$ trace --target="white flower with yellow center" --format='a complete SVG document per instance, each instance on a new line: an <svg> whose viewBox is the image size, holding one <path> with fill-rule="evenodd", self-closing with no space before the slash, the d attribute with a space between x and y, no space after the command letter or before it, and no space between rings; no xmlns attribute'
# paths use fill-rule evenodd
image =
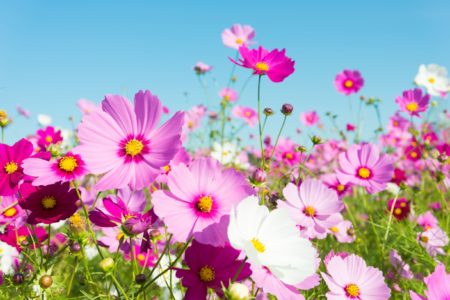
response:
<svg viewBox="0 0 450 300"><path fill-rule="evenodd" d="M223 146L219 143L215 142L212 148L211 156L221 162L223 165L232 164L241 169L248 169L249 165L248 162L242 160L241 152L235 144L228 142L224 142Z"/></svg>
<svg viewBox="0 0 450 300"><path fill-rule="evenodd" d="M450 80L447 76L447 72L446 68L435 64L429 64L427 65L420 65L418 73L415 78L414 82L418 85L426 88L428 93L433 96L442 96L449 92L450 92Z"/></svg>
<svg viewBox="0 0 450 300"><path fill-rule="evenodd" d="M286 284L298 284L308 277L315 273L316 268L315 264L316 250L309 240L300 237L300 234L294 222L290 217L288 211L284 209L276 209L270 212L266 206L262 206L258 204L258 198L254 196L250 196L241 201L237 207L231 211L228 229L228 235L231 245L235 248L244 251L247 256L250 263L258 266L267 268L271 273Z"/></svg>
<svg viewBox="0 0 450 300"><path fill-rule="evenodd" d="M48 115L43 114L39 114L37 117L38 124L43 127L45 127L51 124L52 122L52 118Z"/></svg>
<svg viewBox="0 0 450 300"><path fill-rule="evenodd" d="M13 247L4 242L0 241L0 271L1 271L5 274L9 274L13 272L14 271L13 266L14 259L19 255L16 249Z"/></svg>

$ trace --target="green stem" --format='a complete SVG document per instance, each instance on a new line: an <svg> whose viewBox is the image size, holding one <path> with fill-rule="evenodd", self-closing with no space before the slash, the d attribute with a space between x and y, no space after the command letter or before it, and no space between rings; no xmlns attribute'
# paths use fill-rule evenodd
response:
<svg viewBox="0 0 450 300"><path fill-rule="evenodd" d="M391 207L390 212L387 228L385 233L384 240L386 242L388 238L389 232L393 217L393 213L399 194L397 193L394 199Z"/></svg>
<svg viewBox="0 0 450 300"><path fill-rule="evenodd" d="M257 99L258 120L259 133L259 137L261 154L261 169L264 170L265 170L265 159L263 143L263 132L261 118L261 101L260 96L261 80L262 76L260 75L259 74L258 80Z"/></svg>
<svg viewBox="0 0 450 300"><path fill-rule="evenodd" d="M272 150L272 152L268 161L269 166L268 166L270 169L270 163L272 159L274 154L280 137L285 125L287 119L287 115L284 115L284 118L282 124L278 133L277 136L274 146Z"/></svg>

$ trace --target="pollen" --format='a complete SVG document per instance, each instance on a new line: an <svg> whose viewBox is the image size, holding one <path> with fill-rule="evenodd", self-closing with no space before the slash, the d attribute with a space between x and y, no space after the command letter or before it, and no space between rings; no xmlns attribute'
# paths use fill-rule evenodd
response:
<svg viewBox="0 0 450 300"><path fill-rule="evenodd" d="M371 170L365 167L360 167L362 168L359 168L357 173L359 177L363 179L367 179L371 177L372 175L371 171L369 171Z"/></svg>
<svg viewBox="0 0 450 300"><path fill-rule="evenodd" d="M351 80L347 80L344 82L344 86L347 88L352 88L354 86L354 82Z"/></svg>
<svg viewBox="0 0 450 300"><path fill-rule="evenodd" d="M56 199L54 197L50 196L46 196L42 199L41 203L44 209L51 209L55 207L56 205Z"/></svg>
<svg viewBox="0 0 450 300"><path fill-rule="evenodd" d="M86 223L84 219L78 213L74 213L69 219L69 225L70 229L74 232L79 233L83 232L86 228Z"/></svg>
<svg viewBox="0 0 450 300"><path fill-rule="evenodd" d="M15 173L18 169L18 165L14 162L11 161L11 162L6 163L5 167L4 168L6 173L10 175L11 174Z"/></svg>
<svg viewBox="0 0 450 300"><path fill-rule="evenodd" d="M265 252L265 246L259 239L255 238L254 237L251 241L251 242L253 246L257 252L261 253Z"/></svg>
<svg viewBox="0 0 450 300"><path fill-rule="evenodd" d="M124 233L123 232L119 232L116 237L116 240L120 241L124 236Z"/></svg>
<svg viewBox="0 0 450 300"><path fill-rule="evenodd" d="M418 110L418 104L415 102L411 102L406 105L406 109L411 112L414 112Z"/></svg>
<svg viewBox="0 0 450 300"><path fill-rule="evenodd" d="M257 62L255 66L255 68L259 71L263 72L267 72L269 69L269 65L267 63L263 62Z"/></svg>
<svg viewBox="0 0 450 300"><path fill-rule="evenodd" d="M209 195L205 196L202 196L198 201L196 205L196 207L200 212L207 213L211 212L213 203L213 200L211 196Z"/></svg>
<svg viewBox="0 0 450 300"><path fill-rule="evenodd" d="M75 157L68 155L70 156L65 156L60 159L58 164L59 168L60 169L66 172L73 172L77 167L78 166L77 161Z"/></svg>
<svg viewBox="0 0 450 300"><path fill-rule="evenodd" d="M355 298L360 296L360 291L359 287L355 284L349 284L344 288L347 295L348 296L352 298Z"/></svg>
<svg viewBox="0 0 450 300"><path fill-rule="evenodd" d="M133 157L140 154L144 148L144 146L142 142L136 139L132 139L126 143L125 148L125 153L130 156L134 156Z"/></svg>
<svg viewBox="0 0 450 300"><path fill-rule="evenodd" d="M311 217L314 217L316 213L314 208L311 206L306 206L304 209L304 214Z"/></svg>
<svg viewBox="0 0 450 300"><path fill-rule="evenodd" d="M16 215L17 213L17 211L15 207L12 207L8 209L2 214L6 217L12 217Z"/></svg>
<svg viewBox="0 0 450 300"><path fill-rule="evenodd" d="M214 280L215 278L215 273L214 268L211 267L207 265L204 265L200 270L198 274L201 281L206 282L210 282Z"/></svg>

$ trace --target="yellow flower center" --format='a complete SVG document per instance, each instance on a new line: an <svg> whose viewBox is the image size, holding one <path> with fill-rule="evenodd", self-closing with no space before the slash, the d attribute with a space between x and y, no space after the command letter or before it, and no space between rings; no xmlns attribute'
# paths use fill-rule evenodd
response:
<svg viewBox="0 0 450 300"><path fill-rule="evenodd" d="M141 253L140 252L137 256L137 259L140 261L144 261L145 259L145 255Z"/></svg>
<svg viewBox="0 0 450 300"><path fill-rule="evenodd" d="M359 168L358 172L358 176L361 178L366 179L370 177L371 176L371 172L368 168L362 167L360 168Z"/></svg>
<svg viewBox="0 0 450 300"><path fill-rule="evenodd" d="M418 110L418 104L415 102L411 102L406 105L406 109L411 112L414 112Z"/></svg>
<svg viewBox="0 0 450 300"><path fill-rule="evenodd" d="M197 209L202 212L207 213L211 212L213 201L212 197L209 195L205 196L202 196L198 201L196 205Z"/></svg>
<svg viewBox="0 0 450 300"><path fill-rule="evenodd" d="M27 237L25 235L21 235L17 237L17 244L20 245L25 241L27 240Z"/></svg>
<svg viewBox="0 0 450 300"><path fill-rule="evenodd" d="M12 207L8 209L2 214L6 217L12 217L16 215L17 213L17 211L15 207Z"/></svg>
<svg viewBox="0 0 450 300"><path fill-rule="evenodd" d="M421 235L421 238L420 238L422 242L427 243L428 243L429 239L427 236Z"/></svg>
<svg viewBox="0 0 450 300"><path fill-rule="evenodd" d="M69 219L70 224L72 227L76 227L79 228L84 226L85 224L85 222L83 218L78 213L74 213Z"/></svg>
<svg viewBox="0 0 450 300"><path fill-rule="evenodd" d="M62 157L59 162L59 168L64 171L69 172L73 172L76 168L78 166L77 161L74 156L64 156L66 157Z"/></svg>
<svg viewBox="0 0 450 300"><path fill-rule="evenodd" d="M200 269L199 274L200 280L204 282L210 282L214 280L215 278L215 272L213 268L207 265L205 265Z"/></svg>
<svg viewBox="0 0 450 300"><path fill-rule="evenodd" d="M312 206L308 206L304 208L304 213L308 216L313 217L315 214L315 210Z"/></svg>
<svg viewBox="0 0 450 300"><path fill-rule="evenodd" d="M188 121L187 124L188 128L191 129L193 128L193 122L192 121Z"/></svg>
<svg viewBox="0 0 450 300"><path fill-rule="evenodd" d="M400 205L400 207L405 208L407 206L405 202L401 202Z"/></svg>
<svg viewBox="0 0 450 300"><path fill-rule="evenodd" d="M4 168L6 173L10 175L11 174L12 174L18 170L18 165L14 162L11 161L6 164Z"/></svg>
<svg viewBox="0 0 450 300"><path fill-rule="evenodd" d="M48 143L52 143L53 141L53 140L52 136L49 136L49 135L45 137L45 141Z"/></svg>
<svg viewBox="0 0 450 300"><path fill-rule="evenodd" d="M288 153L285 154L285 158L289 160L292 160L293 158L293 154L288 152Z"/></svg>
<svg viewBox="0 0 450 300"><path fill-rule="evenodd" d="M56 205L56 199L54 197L50 196L45 196L41 201L41 203L44 209L51 209L55 207Z"/></svg>
<svg viewBox="0 0 450 300"><path fill-rule="evenodd" d="M411 152L410 155L412 158L415 158L419 155L415 152Z"/></svg>
<svg viewBox="0 0 450 300"><path fill-rule="evenodd" d="M249 111L247 111L243 114L247 117L250 117L251 116L251 112Z"/></svg>
<svg viewBox="0 0 450 300"><path fill-rule="evenodd" d="M241 45L243 44L243 40L239 38L236 39L236 44Z"/></svg>
<svg viewBox="0 0 450 300"><path fill-rule="evenodd" d="M232 98L228 95L224 95L223 98L225 101L228 101Z"/></svg>
<svg viewBox="0 0 450 300"><path fill-rule="evenodd" d="M360 295L360 291L359 287L355 284L350 284L345 287L345 290L349 297L358 297Z"/></svg>
<svg viewBox="0 0 450 300"><path fill-rule="evenodd" d="M432 77L431 76L428 80L428 81L430 84L434 84L436 81L436 79Z"/></svg>
<svg viewBox="0 0 450 300"><path fill-rule="evenodd" d="M263 62L257 62L255 66L256 69L262 72L267 72L269 69L269 65L267 63Z"/></svg>
<svg viewBox="0 0 450 300"><path fill-rule="evenodd" d="M394 214L397 215L401 215L402 211L401 208L395 208L394 210Z"/></svg>
<svg viewBox="0 0 450 300"><path fill-rule="evenodd" d="M162 167L163 172L168 173L171 169L170 165L167 165Z"/></svg>
<svg viewBox="0 0 450 300"><path fill-rule="evenodd" d="M125 151L127 155L131 156L135 156L141 153L144 147L143 143L140 141L135 139L131 139L133 140L128 141L125 146Z"/></svg>
<svg viewBox="0 0 450 300"><path fill-rule="evenodd" d="M265 252L265 247L263 243L258 239L257 238L253 238L251 241L251 242L253 246L257 252L261 253Z"/></svg>
<svg viewBox="0 0 450 300"><path fill-rule="evenodd" d="M352 80L347 80L344 82L344 86L347 88L349 88L353 87L354 83Z"/></svg>
<svg viewBox="0 0 450 300"><path fill-rule="evenodd" d="M123 232L119 232L116 237L116 240L120 241L124 236L124 233Z"/></svg>
<svg viewBox="0 0 450 300"><path fill-rule="evenodd" d="M330 230L334 233L338 233L339 231L340 230L336 227L331 227Z"/></svg>
<svg viewBox="0 0 450 300"><path fill-rule="evenodd" d="M338 192L339 191L340 192L344 191L345 187L344 185L340 184L338 184L336 188Z"/></svg>

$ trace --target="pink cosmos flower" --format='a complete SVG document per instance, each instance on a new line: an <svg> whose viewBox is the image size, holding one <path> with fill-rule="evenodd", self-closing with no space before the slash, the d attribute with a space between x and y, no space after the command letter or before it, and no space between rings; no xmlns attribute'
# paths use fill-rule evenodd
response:
<svg viewBox="0 0 450 300"><path fill-rule="evenodd" d="M445 255L444 247L449 243L449 239L446 233L441 228L437 227L436 228L432 228L421 233L418 233L417 238L420 244L426 249L429 254L434 257L438 254Z"/></svg>
<svg viewBox="0 0 450 300"><path fill-rule="evenodd" d="M338 92L346 95L350 95L356 93L362 88L364 84L364 80L361 75L359 71L355 70L344 70L336 76L334 83L336 88Z"/></svg>
<svg viewBox="0 0 450 300"><path fill-rule="evenodd" d="M202 105L198 105L193 107L188 111L185 112L185 118L183 128L183 132L190 132L198 128L201 124L201 122L207 111L206 107Z"/></svg>
<svg viewBox="0 0 450 300"><path fill-rule="evenodd" d="M294 183L290 183L282 190L286 201L277 200L277 205L281 208L285 207L289 212L292 218L300 228L303 236L309 238L325 238L328 229L338 224L339 220L339 213L343 207L342 202L338 199L337 194L326 186L319 180L308 178L302 182L299 189Z"/></svg>
<svg viewBox="0 0 450 300"><path fill-rule="evenodd" d="M437 228L438 226L438 221L434 216L431 211L428 211L423 214L419 215L417 219L417 224L421 226L425 231L430 229Z"/></svg>
<svg viewBox="0 0 450 300"><path fill-rule="evenodd" d="M232 112L235 117L242 119L251 127L254 127L258 122L258 117L256 111L250 107L239 106L237 105L233 107Z"/></svg>
<svg viewBox="0 0 450 300"><path fill-rule="evenodd" d="M445 265L441 263L436 266L436 267L433 273L426 277L424 281L427 286L427 290L425 292L426 298L419 295L412 291L410 291L410 296L412 300L445 300L450 299L450 274L446 272Z"/></svg>
<svg viewBox="0 0 450 300"><path fill-rule="evenodd" d="M354 124L348 123L346 125L346 131L351 132L355 131L356 127L357 126L352 125Z"/></svg>
<svg viewBox="0 0 450 300"><path fill-rule="evenodd" d="M293 166L301 162L302 157L302 153L296 151L296 147L297 145L291 140L287 138L281 137L275 150L275 158L279 161L284 164L286 164L289 166Z"/></svg>
<svg viewBox="0 0 450 300"><path fill-rule="evenodd" d="M337 171L337 175L340 181L345 184L349 183L365 187L368 193L375 193L383 190L388 182L391 180L394 168L392 161L385 155L380 153L380 151L377 146L370 144L362 144L358 145L351 145L347 151L339 155L339 163L340 167Z"/></svg>
<svg viewBox="0 0 450 300"><path fill-rule="evenodd" d="M300 119L306 127L307 126L312 126L316 125L319 121L319 117L316 111L308 111L310 112L305 112L300 114Z"/></svg>
<svg viewBox="0 0 450 300"><path fill-rule="evenodd" d="M55 145L61 143L63 140L60 130L55 130L55 128L51 126L49 126L44 129L40 129L36 132L37 138L38 138L37 143L40 148L44 150L48 148L47 147L51 145Z"/></svg>
<svg viewBox="0 0 450 300"><path fill-rule="evenodd" d="M230 88L224 88L219 92L219 96L225 101L231 102L235 102L237 100L238 96L236 91Z"/></svg>
<svg viewBox="0 0 450 300"><path fill-rule="evenodd" d="M197 75L202 75L207 73L208 72L212 70L212 66L206 64L202 62L198 62L193 68Z"/></svg>
<svg viewBox="0 0 450 300"><path fill-rule="evenodd" d="M131 247L128 247L128 248L125 254L124 258L129 261L129 260L133 259L133 260L137 261L140 266L143 267L147 268L155 266L157 259L152 249L148 249L144 251L142 251L141 247L138 245L133 245L133 251L131 251Z"/></svg>
<svg viewBox="0 0 450 300"><path fill-rule="evenodd" d="M364 260L358 256L353 254L345 258L342 258L338 256L334 256L326 265L327 273L321 273L330 291L326 294L327 299L338 300L353 300L357 299L380 300L385 300L389 299L391 293L389 288L386 284L382 272L378 269L373 267L367 266Z"/></svg>
<svg viewBox="0 0 450 300"><path fill-rule="evenodd" d="M169 163L169 164L161 168L161 174L157 177L155 181L161 183L167 183L167 177L173 167L181 163L188 164L190 164L189 163L191 159L189 153L182 147L174 157Z"/></svg>
<svg viewBox="0 0 450 300"><path fill-rule="evenodd" d="M323 183L331 189L335 190L340 199L341 198L348 194L352 191L350 183L344 184L341 183L338 178L335 174L327 174L322 176Z"/></svg>
<svg viewBox="0 0 450 300"><path fill-rule="evenodd" d="M353 225L350 221L346 220L343 219L342 215L339 214L339 222L334 226L328 229L331 231L331 232L336 238L340 243L352 243L356 238L355 232L353 226Z"/></svg>
<svg viewBox="0 0 450 300"><path fill-rule="evenodd" d="M404 262L402 258L394 248L390 253L390 259L389 257L390 262L394 269L396 274L398 274L402 277L406 279L413 279L414 275L411 271L409 265L405 262Z"/></svg>
<svg viewBox="0 0 450 300"><path fill-rule="evenodd" d="M410 206L410 202L405 198L398 198L393 209L393 216L398 220L402 220L407 218L409 214L411 209ZM387 205L387 209L389 213L391 212L393 204L394 204L394 199L389 199Z"/></svg>
<svg viewBox="0 0 450 300"><path fill-rule="evenodd" d="M0 205L0 211L3 211L0 215L0 225L6 225L11 224L17 227L24 225L26 219L26 215L22 208L18 204L18 200L16 196L3 196Z"/></svg>
<svg viewBox="0 0 450 300"><path fill-rule="evenodd" d="M229 59L234 63L245 68L252 69L256 75L267 75L272 82L282 82L283 80L294 72L294 68L295 62L291 59L285 56L285 49L281 50L275 49L270 52L260 46L257 50L254 49L250 50L245 46L239 47L239 52L242 58L237 62L232 59Z"/></svg>
<svg viewBox="0 0 450 300"><path fill-rule="evenodd" d="M407 112L410 116L414 116L419 117L419 113L426 111L428 107L429 102L430 98L430 95L426 94L423 95L422 89L417 88L416 89L404 91L402 96L398 96L395 101L399 106L401 111Z"/></svg>
<svg viewBox="0 0 450 300"><path fill-rule="evenodd" d="M54 184L52 183L61 182L72 181L81 177L87 173L86 167L84 162L79 155L68 152L68 153L55 160L48 161L43 159L35 158L31 158L25 159L22 165L25 174L36 178L33 180L32 184L36 186Z"/></svg>
<svg viewBox="0 0 450 300"><path fill-rule="evenodd" d="M8 244L16 249L19 253L24 249L29 248L34 249L38 247L42 242L46 240L48 236L47 231L43 227L37 226L32 230L30 227L24 226L16 227L12 225L7 225L3 233L0 233L0 240Z"/></svg>
<svg viewBox="0 0 450 300"><path fill-rule="evenodd" d="M231 207L236 205L243 199L253 193L244 176L238 173L233 169L223 169L218 161L211 158L202 158L194 161L188 168L184 163L174 166L168 177L168 191L158 190L152 194L152 203L156 215L162 219L177 241L187 241L192 234L199 242L216 246L221 246L228 242L227 231Z"/></svg>
<svg viewBox="0 0 450 300"><path fill-rule="evenodd" d="M255 36L255 31L252 27L248 25L235 24L230 28L225 29L222 33L222 40L225 46L236 49L238 49L242 46L248 46L251 42Z"/></svg>
<svg viewBox="0 0 450 300"><path fill-rule="evenodd" d="M92 102L86 99L80 99L79 101L78 99L77 105L84 115L85 114L89 114L96 110L100 108L99 106Z"/></svg>
<svg viewBox="0 0 450 300"><path fill-rule="evenodd" d="M126 187L128 185L134 190L139 190L150 184L160 173L160 168L168 164L181 147L180 136L184 118L184 113L178 112L161 127L156 129L162 115L162 106L158 98L149 91L139 91L135 96L134 109L125 97L114 95L107 95L102 103L102 110L97 110L83 117L83 121L78 128L79 145L74 152L81 154L90 172L105 175L96 183L96 189L103 190Z"/></svg>
<svg viewBox="0 0 450 300"><path fill-rule="evenodd" d="M223 296L222 289L222 284L227 288L230 282L244 262L238 259L240 252L230 247L214 247L210 245L202 244L194 240L191 245L186 251L184 261L189 269L177 269L176 276L181 279L182 285L187 288L185 296L185 300L201 300L207 298L207 292L208 288L213 289L219 296ZM245 262L236 280L240 281L250 276L251 272L248 264Z"/></svg>
<svg viewBox="0 0 450 300"><path fill-rule="evenodd" d="M22 116L28 119L30 116L31 115L30 111L29 111L25 109L19 105L17 105L16 108L17 112Z"/></svg>

